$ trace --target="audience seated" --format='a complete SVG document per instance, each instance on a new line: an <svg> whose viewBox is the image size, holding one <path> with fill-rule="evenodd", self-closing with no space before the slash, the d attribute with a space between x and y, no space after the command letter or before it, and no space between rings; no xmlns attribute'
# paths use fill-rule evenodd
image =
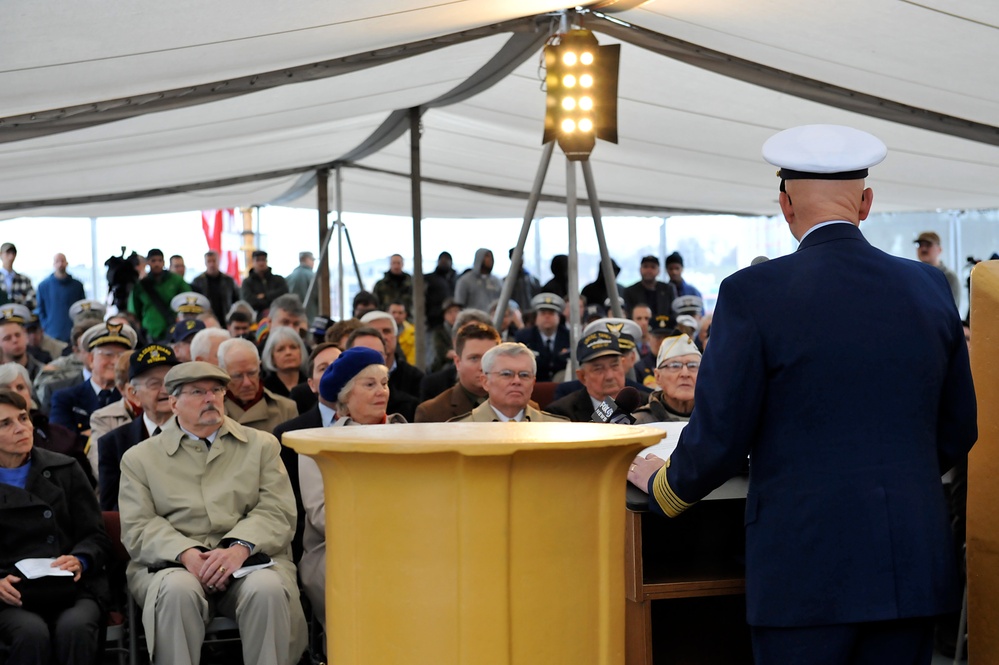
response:
<svg viewBox="0 0 999 665"><path fill-rule="evenodd" d="M644 424L654 422L688 421L694 406L694 395L701 355L699 350L687 334L681 333L664 339L660 347L655 377L659 389L653 392L647 405L642 406L633 413L637 424Z"/></svg>

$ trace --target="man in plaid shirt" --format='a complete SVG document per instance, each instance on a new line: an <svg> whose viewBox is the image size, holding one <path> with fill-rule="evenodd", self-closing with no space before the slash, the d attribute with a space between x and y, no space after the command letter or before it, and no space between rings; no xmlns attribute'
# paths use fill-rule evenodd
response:
<svg viewBox="0 0 999 665"><path fill-rule="evenodd" d="M17 254L17 249L13 243L6 242L0 245L0 260L2 264L0 271L3 281L3 285L8 301L25 305L30 311L36 307L36 297L34 288L29 277L14 271L12 266Z"/></svg>

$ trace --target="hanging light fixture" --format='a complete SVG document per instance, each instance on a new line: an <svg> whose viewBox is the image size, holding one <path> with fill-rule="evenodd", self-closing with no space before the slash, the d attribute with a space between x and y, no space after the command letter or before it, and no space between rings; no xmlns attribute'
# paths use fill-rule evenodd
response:
<svg viewBox="0 0 999 665"><path fill-rule="evenodd" d="M617 81L620 45L600 46L592 32L584 29L573 29L559 35L559 43L545 47L547 102L543 144L556 139L568 159L575 161L586 160L593 149L597 138L617 144Z"/></svg>

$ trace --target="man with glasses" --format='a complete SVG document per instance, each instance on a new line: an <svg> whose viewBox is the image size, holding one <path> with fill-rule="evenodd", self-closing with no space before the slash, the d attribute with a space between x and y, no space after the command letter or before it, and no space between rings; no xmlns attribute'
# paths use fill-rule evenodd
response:
<svg viewBox="0 0 999 665"><path fill-rule="evenodd" d="M137 333L128 324L107 322L92 326L80 337L80 347L86 351L85 365L90 377L72 387L57 391L53 393L50 420L75 432L84 446L91 432L90 416L94 411L121 399L121 395L115 386L115 366L119 357L133 350L137 342Z"/></svg>
<svg viewBox="0 0 999 665"><path fill-rule="evenodd" d="M655 422L667 422L688 421L693 408L695 387L701 359L701 353L688 335L681 333L664 339L659 351L657 369L653 372L659 389L653 392L647 405L641 407L632 414L636 419L635 424L645 424Z"/></svg>
<svg viewBox="0 0 999 665"><path fill-rule="evenodd" d="M583 337L577 345L577 359L581 366L576 371L576 377L584 387L551 403L547 408L550 413L565 417L574 422L590 422L594 412L606 397L615 398L625 386L625 370L621 351L617 337L608 332L597 331Z"/></svg>
<svg viewBox="0 0 999 665"><path fill-rule="evenodd" d="M180 363L170 348L164 345L152 344L132 352L129 358L128 382L125 387L126 397L129 401L141 407L141 414L130 422L112 430L97 440L99 474L98 479L101 510L117 512L121 459L125 452L136 444L160 433L170 420L173 414L168 394L165 388L164 379L170 368Z"/></svg>
<svg viewBox="0 0 999 665"><path fill-rule="evenodd" d="M270 433L279 425L298 416L298 412L294 400L274 394L263 386L261 371L261 361L256 346L247 340L238 338L224 341L218 346L218 356L219 366L231 376L225 401L225 414L242 425Z"/></svg>
<svg viewBox="0 0 999 665"><path fill-rule="evenodd" d="M536 362L534 353L522 343L503 343L489 349L482 357L482 384L488 396L486 400L465 416L455 418L450 422L566 422L566 418L538 410L529 404L536 377Z"/></svg>
<svg viewBox="0 0 999 665"><path fill-rule="evenodd" d="M215 613L235 620L238 624L244 662L248 665L283 665L297 662L305 647L307 633L290 546L295 526L295 499L280 457L278 441L270 434L242 426L224 415L224 399L231 377L215 365L196 361L176 365L163 378L174 417L161 433L128 450L122 458L119 501L123 543L131 558L127 571L129 591L142 609L142 620L153 663L199 663L206 624ZM242 566L271 564L236 579Z"/></svg>

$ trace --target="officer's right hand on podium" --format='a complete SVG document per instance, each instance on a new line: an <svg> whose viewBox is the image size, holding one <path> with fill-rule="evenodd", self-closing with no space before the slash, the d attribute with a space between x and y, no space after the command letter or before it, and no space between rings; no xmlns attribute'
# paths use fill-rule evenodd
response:
<svg viewBox="0 0 999 665"><path fill-rule="evenodd" d="M649 480L663 467L667 465L667 461L651 453L643 457L640 455L635 458L629 468L628 477L628 481L647 493L648 493Z"/></svg>

